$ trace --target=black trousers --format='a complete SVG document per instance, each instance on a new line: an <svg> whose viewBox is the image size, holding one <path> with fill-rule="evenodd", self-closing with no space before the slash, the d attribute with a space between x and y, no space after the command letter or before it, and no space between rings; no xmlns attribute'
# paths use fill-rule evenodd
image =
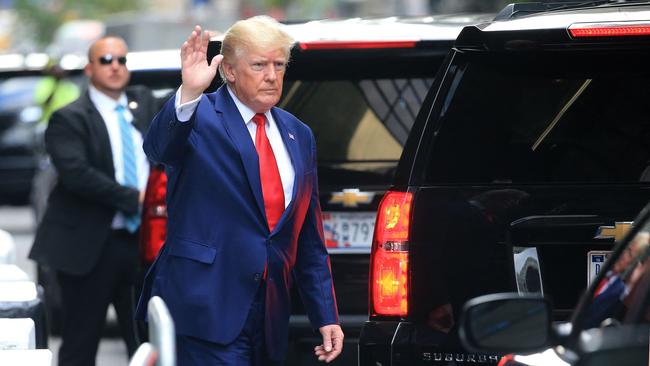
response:
<svg viewBox="0 0 650 366"><path fill-rule="evenodd" d="M90 366L95 365L96 354L105 323L108 306L112 303L116 311L122 336L126 344L129 357L134 353L138 346L135 330L134 317L135 296L134 285L139 272L139 263L137 243L137 235L121 230L115 230L109 237L98 263L88 275L79 276L58 272L57 277L60 284L63 309L62 343L58 356L58 364L62 366Z"/></svg>

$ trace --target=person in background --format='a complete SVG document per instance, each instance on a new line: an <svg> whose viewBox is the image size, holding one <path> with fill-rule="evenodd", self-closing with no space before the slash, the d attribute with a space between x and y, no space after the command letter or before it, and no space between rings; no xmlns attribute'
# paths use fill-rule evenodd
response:
<svg viewBox="0 0 650 366"><path fill-rule="evenodd" d="M34 102L40 107L41 113L39 124L36 129L36 157L38 160L38 167L33 180L31 195L31 201L36 223L40 222L45 211L47 199L56 182L56 172L45 150L44 137L44 133L52 113L77 99L80 95L80 89L76 84L68 79L69 74L53 57L44 70L45 77L40 80L36 86L34 93Z"/></svg>
<svg viewBox="0 0 650 366"><path fill-rule="evenodd" d="M134 294L133 287L139 268L137 240L141 204L150 166L142 149L142 136L158 108L150 91L142 87L126 88L131 74L126 66L127 46L123 39L109 35L94 42L88 52L88 63L84 70L89 82L88 89L74 102L54 112L49 121L45 134L46 149L58 174L58 180L48 200L46 211L38 227L29 257L55 271L61 290L63 311L62 344L58 355L59 365L94 365L99 341L103 330L109 303L114 305L129 355L133 354L137 347L133 316Z"/></svg>
<svg viewBox="0 0 650 366"><path fill-rule="evenodd" d="M166 303L175 322L179 365L278 365L286 359L290 310L290 289L295 281L312 324L321 333L322 343L314 348L315 355L320 361L330 362L340 354L343 344L328 254L324 243L316 167L316 146L312 131L294 116L276 106L282 93L283 79L294 40L270 17L253 17L236 23L225 33L220 54L207 63L208 38L198 25L181 48L182 85L155 118L145 139L144 148L151 160L164 164L168 173L168 233L166 242L146 278L137 312L138 318L145 319L147 303L152 296L160 296ZM218 66L225 84L212 94L202 94L216 75Z"/></svg>
<svg viewBox="0 0 650 366"><path fill-rule="evenodd" d="M41 123L46 123L53 112L77 99L80 95L79 87L73 82L68 79L68 72L53 58L48 64L44 71L45 77L39 81L34 92L34 99L36 103L41 109L42 113L40 118Z"/></svg>

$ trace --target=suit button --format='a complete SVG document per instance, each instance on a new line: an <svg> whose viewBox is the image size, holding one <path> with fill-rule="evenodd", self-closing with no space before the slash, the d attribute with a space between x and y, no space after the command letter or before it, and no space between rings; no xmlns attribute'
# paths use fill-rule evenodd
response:
<svg viewBox="0 0 650 366"><path fill-rule="evenodd" d="M254 276L254 281L259 282L261 280L262 274L260 273L255 273Z"/></svg>

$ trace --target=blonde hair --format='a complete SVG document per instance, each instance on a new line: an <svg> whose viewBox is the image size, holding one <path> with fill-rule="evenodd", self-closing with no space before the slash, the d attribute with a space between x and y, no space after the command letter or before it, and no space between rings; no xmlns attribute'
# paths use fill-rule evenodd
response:
<svg viewBox="0 0 650 366"><path fill-rule="evenodd" d="M239 57L252 50L268 50L283 49L288 63L291 49L295 42L293 38L283 29L281 24L271 17L261 15L238 21L231 26L226 32L223 39L220 52L224 57L223 62L227 62L231 64L235 63ZM226 83L226 79L221 65L219 71L222 78Z"/></svg>

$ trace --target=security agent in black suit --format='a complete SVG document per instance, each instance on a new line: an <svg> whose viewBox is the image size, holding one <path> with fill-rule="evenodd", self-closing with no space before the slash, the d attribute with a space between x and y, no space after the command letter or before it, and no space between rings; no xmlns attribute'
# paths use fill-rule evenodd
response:
<svg viewBox="0 0 650 366"><path fill-rule="evenodd" d="M149 91L144 88L126 88L130 74L126 67L127 46L120 37L103 37L89 48L89 62L84 71L90 83L87 91L76 101L54 113L45 132L46 148L58 173L58 182L49 197L47 209L37 231L30 258L54 270L60 283L63 308L62 343L59 353L59 365L94 365L98 346L105 320L108 305L112 302L116 309L122 332L130 356L137 347L133 319L133 286L138 276L139 266L137 242L140 209L149 169L147 160L142 150L142 136L157 109L157 104Z"/></svg>

